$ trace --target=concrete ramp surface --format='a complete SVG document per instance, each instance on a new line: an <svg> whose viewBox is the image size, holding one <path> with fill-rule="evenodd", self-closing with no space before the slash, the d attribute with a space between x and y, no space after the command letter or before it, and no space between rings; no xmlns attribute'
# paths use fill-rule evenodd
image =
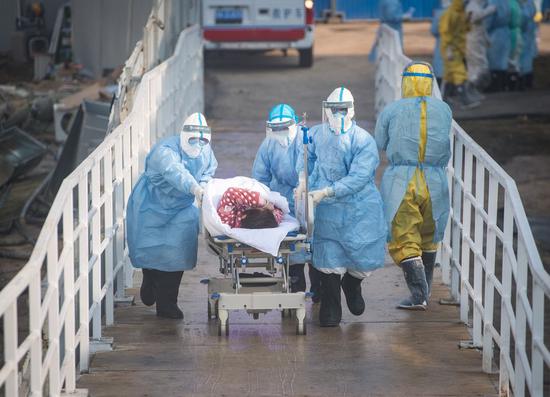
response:
<svg viewBox="0 0 550 397"><path fill-rule="evenodd" d="M426 312L406 312L395 309L395 304L408 293L401 271L391 264L375 272L363 284L367 305L366 313L358 318L350 314L343 299L343 324L340 328L323 329L318 326L318 304L307 304L307 336L295 336L295 320L282 317L279 311L270 312L256 320L242 312L231 312L229 318L229 337L218 337L216 321L207 319L207 290L200 280L217 273L217 257L209 254L202 242L199 254L201 260L195 272L186 272L180 289L179 304L186 316L183 322L156 318L154 307L146 307L139 301L135 306L116 309L117 323L104 334L115 338L114 351L96 354L92 360L89 374L82 375L78 387L88 388L91 396L345 396L492 396L497 394L490 376L481 372L481 354L475 350L459 350L458 341L469 339L467 328L459 322L458 307L439 305L438 300L448 295L448 289L436 278L430 309ZM139 297L140 273L136 273L136 288L128 292Z"/></svg>

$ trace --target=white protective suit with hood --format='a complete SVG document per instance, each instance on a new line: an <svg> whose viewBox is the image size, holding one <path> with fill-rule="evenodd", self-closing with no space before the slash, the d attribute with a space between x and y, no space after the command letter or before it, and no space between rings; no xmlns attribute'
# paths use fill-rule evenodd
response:
<svg viewBox="0 0 550 397"><path fill-rule="evenodd" d="M490 44L485 25L484 20L496 11L495 5L487 5L486 0L471 0L467 2L466 10L466 14L470 24L470 30L467 34L466 52L466 56L468 77L468 81L476 86L483 86L490 83L490 78L489 65L487 55L487 50Z"/></svg>

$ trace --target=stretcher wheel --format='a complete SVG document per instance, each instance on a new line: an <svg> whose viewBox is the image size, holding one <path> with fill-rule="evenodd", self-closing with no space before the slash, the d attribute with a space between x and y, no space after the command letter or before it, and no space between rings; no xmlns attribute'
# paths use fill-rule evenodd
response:
<svg viewBox="0 0 550 397"><path fill-rule="evenodd" d="M296 327L296 334L299 335L306 335L307 331L306 330L306 325L305 321L301 322L297 322Z"/></svg>
<svg viewBox="0 0 550 397"><path fill-rule="evenodd" d="M221 322L223 321L218 320L218 336L228 336L229 334L229 325L227 322L223 323Z"/></svg>
<svg viewBox="0 0 550 397"><path fill-rule="evenodd" d="M214 308L212 308L212 305L210 299L207 300L207 304L208 320L219 318L218 317L218 302L216 301L214 305Z"/></svg>
<svg viewBox="0 0 550 397"><path fill-rule="evenodd" d="M292 315L291 309L282 309L281 312L281 316L283 319L286 318L290 318Z"/></svg>

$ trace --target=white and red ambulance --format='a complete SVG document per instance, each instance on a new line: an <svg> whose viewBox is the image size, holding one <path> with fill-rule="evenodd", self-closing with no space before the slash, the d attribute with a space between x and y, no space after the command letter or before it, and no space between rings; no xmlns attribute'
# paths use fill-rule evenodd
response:
<svg viewBox="0 0 550 397"><path fill-rule="evenodd" d="M204 49L209 50L240 50L263 51L275 49L285 50L290 49L298 49L300 66L305 67L311 67L313 63L314 19L313 1L308 0L202 0L202 16L204 40Z"/></svg>

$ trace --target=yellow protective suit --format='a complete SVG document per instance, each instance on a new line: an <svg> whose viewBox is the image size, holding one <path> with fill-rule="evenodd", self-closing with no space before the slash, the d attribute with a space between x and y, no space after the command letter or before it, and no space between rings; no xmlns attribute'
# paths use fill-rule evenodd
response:
<svg viewBox="0 0 550 397"><path fill-rule="evenodd" d="M449 213L449 198L445 169L450 157L450 140L449 135L452 119L452 114L447 104L438 99L431 97L433 80L433 74L429 65L422 63L413 63L404 70L402 82L402 98L386 107L379 115L375 131L375 136L379 149L385 151L390 164L383 176L381 190L385 206L385 214L390 227L388 251L397 265L405 259L420 256L424 252L437 251L438 242L442 240Z"/></svg>
<svg viewBox="0 0 550 397"><path fill-rule="evenodd" d="M432 206L429 191L423 171L417 168L412 179L409 183L404 197L392 222L392 238L387 246L391 257L398 264L405 259L414 257L421 256L423 252L433 252L438 250L438 244L433 240L435 229L435 223L432 216Z"/></svg>
<svg viewBox="0 0 550 397"><path fill-rule="evenodd" d="M462 85L467 79L467 73L465 64L466 44L466 36L469 29L469 23L466 16L463 0L454 0L441 17L439 28L440 38L440 49L444 64L444 73L443 80L454 85Z"/></svg>

